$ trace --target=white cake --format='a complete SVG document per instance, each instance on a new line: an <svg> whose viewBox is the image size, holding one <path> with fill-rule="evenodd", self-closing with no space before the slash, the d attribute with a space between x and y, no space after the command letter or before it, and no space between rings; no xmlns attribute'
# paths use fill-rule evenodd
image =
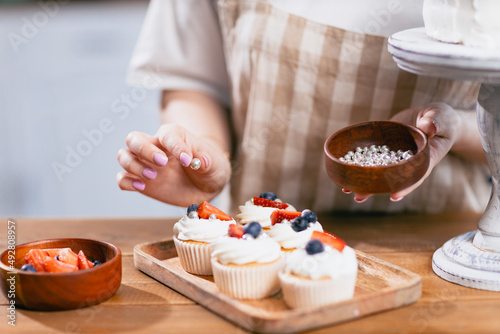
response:
<svg viewBox="0 0 500 334"><path fill-rule="evenodd" d="M467 46L488 48L493 49L500 49L500 0L424 0L423 15L425 30L428 36L439 41L451 43L460 43Z"/></svg>

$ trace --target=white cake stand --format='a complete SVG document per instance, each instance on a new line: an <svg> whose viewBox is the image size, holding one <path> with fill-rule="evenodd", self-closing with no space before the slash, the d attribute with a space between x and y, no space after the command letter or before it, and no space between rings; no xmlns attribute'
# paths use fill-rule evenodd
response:
<svg viewBox="0 0 500 334"><path fill-rule="evenodd" d="M435 273L446 280L465 286L485 290L500 291L500 197L499 193L500 177L500 50L495 50L467 47L462 45L442 43L428 38L423 27L399 32L390 37L388 49L400 68L416 74L460 80L470 80L482 82L478 97L477 110L478 125L484 150L486 154L492 177L492 191L489 203L478 225L478 229L453 238L436 251L433 256L432 266Z"/></svg>

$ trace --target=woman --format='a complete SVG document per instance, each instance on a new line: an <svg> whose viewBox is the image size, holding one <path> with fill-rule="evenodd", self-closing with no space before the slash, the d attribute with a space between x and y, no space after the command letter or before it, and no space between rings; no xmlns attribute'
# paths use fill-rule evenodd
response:
<svg viewBox="0 0 500 334"><path fill-rule="evenodd" d="M119 151L118 160L125 170L116 177L121 189L136 191L170 204L184 206L215 198L230 180L233 206L265 191L274 191L282 199L301 209L307 208L317 211L339 210L436 212L445 210L483 211L489 195L489 185L484 166L485 160L473 112L479 84L416 76L399 69L387 51L387 36L397 31L423 25L421 17L422 1L366 0L347 1L223 0L216 4L208 0L152 1L132 60L129 81L135 84L154 82L163 90L161 119L163 124L154 136L137 132L128 135L126 148ZM407 189L386 195L354 194L354 202L330 181L324 168L323 143L330 133L358 121L392 119L416 125L428 135L431 147L431 163L426 176L417 184ZM196 170L189 168L193 158L199 159L202 165Z"/></svg>

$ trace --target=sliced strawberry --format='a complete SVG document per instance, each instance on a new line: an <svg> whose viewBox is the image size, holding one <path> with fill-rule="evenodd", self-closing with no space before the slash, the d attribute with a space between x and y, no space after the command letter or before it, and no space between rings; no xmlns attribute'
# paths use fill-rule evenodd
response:
<svg viewBox="0 0 500 334"><path fill-rule="evenodd" d="M275 201L263 198L257 197L253 197L253 204L259 206L267 207L271 207L281 209L286 209L289 205L285 203Z"/></svg>
<svg viewBox="0 0 500 334"><path fill-rule="evenodd" d="M68 264L78 267L78 255L75 253L69 248L62 248L57 255L59 261Z"/></svg>
<svg viewBox="0 0 500 334"><path fill-rule="evenodd" d="M94 265L94 263L90 262L85 255L81 249L78 254L78 269L82 270L83 269L88 269L93 267Z"/></svg>
<svg viewBox="0 0 500 334"><path fill-rule="evenodd" d="M32 265L36 268L38 272L42 272L45 271L44 266L44 260L45 254L43 250L41 249L31 249L25 256L25 260L27 264L31 264Z"/></svg>
<svg viewBox="0 0 500 334"><path fill-rule="evenodd" d="M238 225L234 224L230 224L229 226L228 233L229 237L242 238L243 234L244 234L244 230L243 226Z"/></svg>
<svg viewBox="0 0 500 334"><path fill-rule="evenodd" d="M53 273L62 273L78 271L78 267L74 265L69 264L59 261L54 258L45 255L44 260L44 265L45 271Z"/></svg>
<svg viewBox="0 0 500 334"><path fill-rule="evenodd" d="M316 239L320 241L324 244L329 245L334 248L341 252L344 248L346 244L343 240L328 232L325 232L313 231L312 235L310 239L311 240Z"/></svg>
<svg viewBox="0 0 500 334"><path fill-rule="evenodd" d="M63 248L52 248L48 249L42 249L46 255L51 257L55 258Z"/></svg>
<svg viewBox="0 0 500 334"><path fill-rule="evenodd" d="M232 220L232 218L224 212L205 201L199 205L197 211L200 218L205 219L209 219L209 218L211 214L215 214L215 215L217 219L227 221Z"/></svg>
<svg viewBox="0 0 500 334"><path fill-rule="evenodd" d="M278 210L280 209L273 211L271 215L270 216L272 225L274 225L278 223L282 223L280 222L285 219L290 221L295 218L301 216L301 212L284 210Z"/></svg>

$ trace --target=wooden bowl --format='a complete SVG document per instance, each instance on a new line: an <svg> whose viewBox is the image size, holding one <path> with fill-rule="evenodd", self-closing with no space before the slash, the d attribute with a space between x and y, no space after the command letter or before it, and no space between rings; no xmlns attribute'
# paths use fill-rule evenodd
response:
<svg viewBox="0 0 500 334"><path fill-rule="evenodd" d="M49 311L75 309L97 304L111 297L120 286L122 274L121 251L115 246L109 243L89 239L68 238L64 239L51 239L31 242L16 246L15 249L7 249L0 256L0 268L2 276L1 284L4 295L10 300L15 300L15 308L19 307L32 310ZM67 273L28 272L19 270L25 263L25 254L32 248L65 248L70 247L75 252L82 250L90 261L99 260L102 264L90 269ZM10 260L14 260L12 264L15 269L11 270Z"/></svg>
<svg viewBox="0 0 500 334"><path fill-rule="evenodd" d="M422 178L428 169L430 157L427 136L418 128L402 123L391 121L371 121L351 125L336 132L327 139L324 146L326 170L332 181L339 186L348 190L358 193L371 194L396 192L412 185ZM404 151L411 150L414 156L400 163L386 166L365 166L353 165L340 161L339 158L344 157L348 151L354 151L358 147L368 147L372 145L387 145L391 151L400 150Z"/></svg>

